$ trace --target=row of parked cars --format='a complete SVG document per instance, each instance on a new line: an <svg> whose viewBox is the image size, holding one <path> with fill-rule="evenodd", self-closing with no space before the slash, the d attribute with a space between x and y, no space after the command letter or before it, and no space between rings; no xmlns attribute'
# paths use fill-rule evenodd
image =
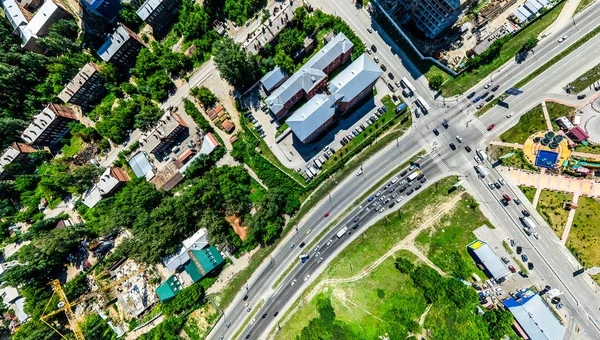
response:
<svg viewBox="0 0 600 340"><path fill-rule="evenodd" d="M370 117L365 120L365 123L361 123L360 125L356 127L349 133L340 140L340 145L344 146L351 140L358 136L362 132L366 129L366 127L372 124L377 120L378 120L380 116L387 112L387 108L384 106L378 108L376 112Z"/></svg>
<svg viewBox="0 0 600 340"><path fill-rule="evenodd" d="M492 93L490 96L490 92L486 91L480 95L476 96L476 92L474 91L467 95L467 99L472 99L473 104L477 103L481 100L486 100L484 101L489 102L494 99L495 95ZM484 87L486 90L491 87L491 92L495 92L499 89L500 85L496 85L492 87L492 83L487 83ZM485 105L481 103L475 108L480 109Z"/></svg>

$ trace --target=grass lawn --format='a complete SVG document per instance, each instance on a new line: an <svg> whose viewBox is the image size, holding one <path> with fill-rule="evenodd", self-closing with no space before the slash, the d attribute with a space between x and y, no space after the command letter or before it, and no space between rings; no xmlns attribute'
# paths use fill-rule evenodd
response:
<svg viewBox="0 0 600 340"><path fill-rule="evenodd" d="M569 193L565 193L548 190L542 190L540 196L536 209L544 218L558 237L561 239L569 213L570 212L563 208L563 202L572 201L573 195Z"/></svg>
<svg viewBox="0 0 600 340"><path fill-rule="evenodd" d="M284 122L277 130L275 136L276 137L277 137L287 130L289 127L287 123L288 122Z"/></svg>
<svg viewBox="0 0 600 340"><path fill-rule="evenodd" d="M253 178L251 178L251 193L250 198L253 204L256 204L261 201L262 197L263 198L267 191Z"/></svg>
<svg viewBox="0 0 600 340"><path fill-rule="evenodd" d="M548 27L551 23L555 21L564 6L564 1L547 13L542 17L525 28L506 43L505 43L497 57L490 63L479 67L475 69L468 69L464 72L455 78L452 78L443 84L442 91L446 96L451 96L458 95L465 92L496 70L505 63L513 58L521 48L526 40L537 36Z"/></svg>
<svg viewBox="0 0 600 340"><path fill-rule="evenodd" d="M442 217L438 223L432 228L424 231L419 234L415 240L416 244L431 261L441 269L448 274L468 280L471 274L474 273L481 277L485 277L485 274L479 270L466 249L466 245L477 238L472 232L483 225L492 226L490 222L478 208L477 202L468 193L463 193L463 197L454 209Z"/></svg>
<svg viewBox="0 0 600 340"><path fill-rule="evenodd" d="M515 155L508 157L501 160L502 165L509 167L527 170L537 172L539 172L539 169L527 161L527 160L522 149L508 147L495 145L491 145L488 147L488 151L492 159L498 159L502 156L512 152Z"/></svg>
<svg viewBox="0 0 600 340"><path fill-rule="evenodd" d="M577 79L569 84L567 85L575 87L574 88L573 92L577 93L581 92L600 79L600 64L594 67L578 77Z"/></svg>
<svg viewBox="0 0 600 340"><path fill-rule="evenodd" d="M533 202L537 189L535 188L524 186L520 185L519 188L530 202L533 203Z"/></svg>
<svg viewBox="0 0 600 340"><path fill-rule="evenodd" d="M563 116L568 117L574 113L575 108L561 104L553 102L546 102L546 105L551 123L554 131L558 131L561 129L555 121L558 118Z"/></svg>
<svg viewBox="0 0 600 340"><path fill-rule="evenodd" d="M577 8L576 9L575 13L577 13L584 9L596 0L581 0Z"/></svg>
<svg viewBox="0 0 600 340"><path fill-rule="evenodd" d="M436 211L439 205L465 189L460 188L449 195L448 190L457 182L457 178L453 176L440 180L438 184L428 188L409 201L400 209L391 214L385 219L379 221L362 233L363 237L356 239L344 249L343 256L338 256L333 260L324 274L325 278L347 278L358 274L366 267L382 256L410 233L414 229Z"/></svg>
<svg viewBox="0 0 600 340"><path fill-rule="evenodd" d="M84 142L80 137L76 136L72 136L67 144L64 145L61 150L63 154L64 157L70 157L74 156L80 152L84 144Z"/></svg>
<svg viewBox="0 0 600 340"><path fill-rule="evenodd" d="M592 144L588 144L587 146L582 144L578 144L575 148L575 151L579 152L596 154L600 154L600 145L596 144L597 145Z"/></svg>
<svg viewBox="0 0 600 340"><path fill-rule="evenodd" d="M503 142L523 144L528 137L534 133L539 131L546 130L547 128L541 104L539 104L525 114L520 117L519 123L499 136Z"/></svg>
<svg viewBox="0 0 600 340"><path fill-rule="evenodd" d="M600 251L598 251L598 244L600 241L600 228L598 228L598 217L600 214L600 201L593 198L581 196L578 201L578 207L575 214L572 226L567 241L567 246L573 254L580 262L583 266L587 268L600 265Z"/></svg>

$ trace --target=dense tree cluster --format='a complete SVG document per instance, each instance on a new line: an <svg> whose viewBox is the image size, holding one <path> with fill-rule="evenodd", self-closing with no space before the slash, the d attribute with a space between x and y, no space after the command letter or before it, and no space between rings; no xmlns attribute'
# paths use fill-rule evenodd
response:
<svg viewBox="0 0 600 340"><path fill-rule="evenodd" d="M215 105L217 101L217 98L213 92L208 88L204 86L200 86L202 87L195 87L190 91L193 96L197 98L201 105L203 105L206 109Z"/></svg>
<svg viewBox="0 0 600 340"><path fill-rule="evenodd" d="M223 10L224 15L229 19L237 24L241 26L256 13L266 6L268 0L225 0Z"/></svg>
<svg viewBox="0 0 600 340"><path fill-rule="evenodd" d="M214 43L213 50L214 62L222 77L226 80L233 86L240 89L246 89L256 82L261 77L262 73L258 56L246 53L241 47L242 46L229 37L226 37Z"/></svg>
<svg viewBox="0 0 600 340"><path fill-rule="evenodd" d="M22 50L19 37L13 34L8 20L0 19L0 136L0 148L3 149L18 139L19 133L29 122L29 117L36 113L42 106L53 99L62 89L65 83L67 83L88 60L89 56L81 52L75 44L76 32L73 20L62 20L52 26L48 36L40 40L43 45L49 48L49 55L43 55Z"/></svg>

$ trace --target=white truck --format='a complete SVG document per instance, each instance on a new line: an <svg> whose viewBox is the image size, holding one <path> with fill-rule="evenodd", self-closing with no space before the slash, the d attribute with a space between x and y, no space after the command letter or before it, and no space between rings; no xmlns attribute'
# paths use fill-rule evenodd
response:
<svg viewBox="0 0 600 340"><path fill-rule="evenodd" d="M479 164L475 166L475 168L481 178L485 178L485 176L489 175L489 171L483 165Z"/></svg>
<svg viewBox="0 0 600 340"><path fill-rule="evenodd" d="M486 152L483 150L479 149L475 151L478 157L479 157L481 161L483 161L487 160L488 157Z"/></svg>
<svg viewBox="0 0 600 340"><path fill-rule="evenodd" d="M529 217L522 217L520 218L523 225L532 230L536 228L536 226L532 219Z"/></svg>
<svg viewBox="0 0 600 340"><path fill-rule="evenodd" d="M317 172L311 167L309 165L308 170L312 173L313 177L316 177L317 176Z"/></svg>
<svg viewBox="0 0 600 340"><path fill-rule="evenodd" d="M406 178L410 181L414 181L421 173L421 171L417 169L416 171L415 171Z"/></svg>
<svg viewBox="0 0 600 340"><path fill-rule="evenodd" d="M413 96L416 91L416 89L405 76L401 80L401 84L403 87L403 93L406 97Z"/></svg>
<svg viewBox="0 0 600 340"><path fill-rule="evenodd" d="M322 167L322 163L317 157L314 161L314 165L315 164L317 168L321 169Z"/></svg>
<svg viewBox="0 0 600 340"><path fill-rule="evenodd" d="M345 226L339 230L336 235L337 235L338 238L340 238L347 232L348 228Z"/></svg>

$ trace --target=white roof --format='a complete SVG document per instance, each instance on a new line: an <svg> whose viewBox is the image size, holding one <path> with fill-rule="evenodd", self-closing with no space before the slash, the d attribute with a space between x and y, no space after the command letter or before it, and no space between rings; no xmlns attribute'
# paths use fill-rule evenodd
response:
<svg viewBox="0 0 600 340"><path fill-rule="evenodd" d="M336 94L335 95L336 99L346 102L350 101L381 76L383 72L374 61L365 54L363 54L334 78L330 83L330 91Z"/></svg>
<svg viewBox="0 0 600 340"><path fill-rule="evenodd" d="M202 145L200 150L200 154L210 154L216 147L220 146L220 144L216 139L212 133L209 133L203 137L203 140Z"/></svg>
<svg viewBox="0 0 600 340"><path fill-rule="evenodd" d="M189 257L188 250L199 250L204 248L209 244L207 238L207 229L200 229L194 234L190 237L182 242L182 246L178 251L163 258L163 263L169 271L174 272L179 266L183 265L189 261Z"/></svg>
<svg viewBox="0 0 600 340"><path fill-rule="evenodd" d="M9 305L15 301L20 295L17 289L17 288L10 286L7 286L0 288L0 295L2 298L2 300L5 305Z"/></svg>
<svg viewBox="0 0 600 340"><path fill-rule="evenodd" d="M148 17L164 0L146 0L140 7L136 12L137 14L141 19L145 21Z"/></svg>
<svg viewBox="0 0 600 340"><path fill-rule="evenodd" d="M20 323L24 323L28 320L30 316L26 313L24 311L25 298L23 297L19 297L14 303L11 307L15 311L15 315L16 315Z"/></svg>
<svg viewBox="0 0 600 340"><path fill-rule="evenodd" d="M139 177L144 177L153 172L153 167L150 163L145 153L143 152L139 152L131 158L128 162L135 174Z"/></svg>
<svg viewBox="0 0 600 340"><path fill-rule="evenodd" d="M4 166L11 164L14 159L20 154L20 151L12 146L9 146L5 151L0 158L0 169L3 169Z"/></svg>
<svg viewBox="0 0 600 340"><path fill-rule="evenodd" d="M40 8L35 14L31 20L23 30L24 41L28 41L32 36L38 36L41 30L45 28L48 20L52 19L55 12L59 10L59 6L51 0L46 0Z"/></svg>
<svg viewBox="0 0 600 340"><path fill-rule="evenodd" d="M565 333L565 328L554 315L539 295L528 289L526 291L516 294L517 299L513 298L507 299L503 303L513 314L515 318L521 327L526 332L530 339L541 340L563 340Z"/></svg>
<svg viewBox="0 0 600 340"><path fill-rule="evenodd" d="M300 108L294 112L294 114L287 119L286 122L298 138L303 141L320 127L335 114L336 106L336 100L334 96L329 96L325 94L317 94L310 100Z"/></svg>
<svg viewBox="0 0 600 340"><path fill-rule="evenodd" d="M327 75L322 71L333 62L337 58L350 50L353 46L352 42L340 31L335 37L313 56L307 62L268 97L265 101L273 113L277 114L283 109L283 105L287 102L297 93L302 89L307 92L318 82Z"/></svg>
<svg viewBox="0 0 600 340"><path fill-rule="evenodd" d="M279 82L287 77L287 74L278 66L263 76L260 81L265 88L266 90L270 92Z"/></svg>
<svg viewBox="0 0 600 340"><path fill-rule="evenodd" d="M476 241L468 245L474 253L475 253L479 260L485 267L490 274L496 279L507 276L511 273L501 260L494 252L489 245L482 241Z"/></svg>
<svg viewBox="0 0 600 340"><path fill-rule="evenodd" d="M542 6L538 3L534 1L530 0L527 0L529 1L525 2L524 6L528 8L531 12L536 13L540 10Z"/></svg>
<svg viewBox="0 0 600 340"><path fill-rule="evenodd" d="M517 8L513 13L519 20L521 22L523 22L527 20L527 16L523 15Z"/></svg>
<svg viewBox="0 0 600 340"><path fill-rule="evenodd" d="M133 38L129 33L127 29L123 25L119 25L115 30L98 50L97 53L100 57L100 58L106 62L109 62L112 57L128 39Z"/></svg>
<svg viewBox="0 0 600 340"><path fill-rule="evenodd" d="M97 183L90 187L86 191L82 196L82 202L90 208L94 207L104 196L106 194L113 190L120 183L118 179L111 176L111 169L109 166L103 173L100 177Z"/></svg>
<svg viewBox="0 0 600 340"><path fill-rule="evenodd" d="M67 83L63 89L58 95L57 97L66 103L71 99L74 94L76 94L92 75L99 71L98 70L97 65L91 62L89 62L83 66L75 76Z"/></svg>
<svg viewBox="0 0 600 340"><path fill-rule="evenodd" d="M28 22L22 11L15 0L1 0L0 3L5 12L6 16L14 30L21 32L23 28L27 25Z"/></svg>

